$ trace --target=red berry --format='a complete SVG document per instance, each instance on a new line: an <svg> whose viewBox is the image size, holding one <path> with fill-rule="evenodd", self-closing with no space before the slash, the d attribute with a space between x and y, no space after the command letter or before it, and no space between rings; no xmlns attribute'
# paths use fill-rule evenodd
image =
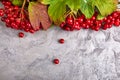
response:
<svg viewBox="0 0 120 80"><path fill-rule="evenodd" d="M24 37L24 33L22 32L20 32L19 35L20 38L23 38Z"/></svg>
<svg viewBox="0 0 120 80"><path fill-rule="evenodd" d="M11 28L16 29L18 29L18 25L14 22L11 23Z"/></svg>
<svg viewBox="0 0 120 80"><path fill-rule="evenodd" d="M6 1L2 0L2 4L4 5Z"/></svg>
<svg viewBox="0 0 120 80"><path fill-rule="evenodd" d="M18 6L14 6L14 10L18 10L20 8Z"/></svg>
<svg viewBox="0 0 120 80"><path fill-rule="evenodd" d="M12 21L14 21L16 19L13 17L8 18Z"/></svg>
<svg viewBox="0 0 120 80"><path fill-rule="evenodd" d="M115 20L115 18L113 18L110 23L110 24L114 24Z"/></svg>
<svg viewBox="0 0 120 80"><path fill-rule="evenodd" d="M11 2L7 1L5 4L5 5L10 6L11 6Z"/></svg>
<svg viewBox="0 0 120 80"><path fill-rule="evenodd" d="M63 44L64 43L64 39L60 39L59 42L59 43Z"/></svg>
<svg viewBox="0 0 120 80"><path fill-rule="evenodd" d="M98 23L98 27L101 27L102 25L102 23Z"/></svg>
<svg viewBox="0 0 120 80"><path fill-rule="evenodd" d="M93 24L94 22L94 20L91 20L91 23L89 25Z"/></svg>
<svg viewBox="0 0 120 80"><path fill-rule="evenodd" d="M10 12L10 11L6 9L4 12L6 15L11 13Z"/></svg>
<svg viewBox="0 0 120 80"><path fill-rule="evenodd" d="M65 22L69 25L73 25L74 24L74 20L73 16L69 16L67 17Z"/></svg>
<svg viewBox="0 0 120 80"><path fill-rule="evenodd" d="M1 20L2 21L4 22L6 18L7 17L2 17Z"/></svg>
<svg viewBox="0 0 120 80"><path fill-rule="evenodd" d="M101 21L97 20L96 22L95 20L95 25L99 27L103 26L102 25Z"/></svg>
<svg viewBox="0 0 120 80"><path fill-rule="evenodd" d="M26 26L27 28L31 28L32 27L30 23L28 22L27 21Z"/></svg>
<svg viewBox="0 0 120 80"><path fill-rule="evenodd" d="M26 24L23 20L20 24L21 28L25 28L26 26Z"/></svg>
<svg viewBox="0 0 120 80"><path fill-rule="evenodd" d="M8 19L9 18L13 16L11 14L7 14Z"/></svg>
<svg viewBox="0 0 120 80"><path fill-rule="evenodd" d="M112 17L114 18L118 17L118 12L114 12L113 14L112 12Z"/></svg>
<svg viewBox="0 0 120 80"><path fill-rule="evenodd" d="M79 21L77 19L76 21L75 19L74 24L79 25Z"/></svg>
<svg viewBox="0 0 120 80"><path fill-rule="evenodd" d="M93 25L90 25L90 27L93 31L95 27L95 25L91 24Z"/></svg>
<svg viewBox="0 0 120 80"><path fill-rule="evenodd" d="M105 21L107 20L107 17L106 17L102 20Z"/></svg>
<svg viewBox="0 0 120 80"><path fill-rule="evenodd" d="M4 6L6 10L7 9L10 7L7 5Z"/></svg>
<svg viewBox="0 0 120 80"><path fill-rule="evenodd" d="M53 63L54 61L54 64L59 64L59 59L54 59Z"/></svg>
<svg viewBox="0 0 120 80"><path fill-rule="evenodd" d="M2 9L0 9L0 17L3 16L4 16L4 10Z"/></svg>
<svg viewBox="0 0 120 80"><path fill-rule="evenodd" d="M29 32L29 29L27 28L24 29L25 32Z"/></svg>
<svg viewBox="0 0 120 80"><path fill-rule="evenodd" d="M91 20L89 18L86 22L87 24L91 24Z"/></svg>
<svg viewBox="0 0 120 80"><path fill-rule="evenodd" d="M6 23L6 27L11 27L11 25Z"/></svg>
<svg viewBox="0 0 120 80"><path fill-rule="evenodd" d="M104 24L103 29L105 30L110 26L108 24Z"/></svg>
<svg viewBox="0 0 120 80"><path fill-rule="evenodd" d="M120 19L118 18L117 17L115 21L118 21L119 23Z"/></svg>
<svg viewBox="0 0 120 80"><path fill-rule="evenodd" d="M83 28L88 29L89 29L90 26L88 24Z"/></svg>
<svg viewBox="0 0 120 80"><path fill-rule="evenodd" d="M85 15L83 14L80 16L83 18L85 18Z"/></svg>
<svg viewBox="0 0 120 80"><path fill-rule="evenodd" d="M64 22L63 21L60 25L61 29L62 28L64 27L66 23Z"/></svg>
<svg viewBox="0 0 120 80"><path fill-rule="evenodd" d="M74 23L73 28L77 29L78 30L82 29L81 28L78 20L75 20Z"/></svg>
<svg viewBox="0 0 120 80"><path fill-rule="evenodd" d="M8 25L10 22L11 21L7 18L6 17L5 21Z"/></svg>
<svg viewBox="0 0 120 80"><path fill-rule="evenodd" d="M32 29L29 30L30 33L34 33L35 31Z"/></svg>
<svg viewBox="0 0 120 80"><path fill-rule="evenodd" d="M20 25L21 21L19 18L15 20L16 24L19 25Z"/></svg>
<svg viewBox="0 0 120 80"><path fill-rule="evenodd" d="M110 23L111 21L112 20L108 19L107 18L106 23Z"/></svg>
<svg viewBox="0 0 120 80"><path fill-rule="evenodd" d="M120 25L120 19L118 18L117 18L114 23L114 24L116 27Z"/></svg>
<svg viewBox="0 0 120 80"><path fill-rule="evenodd" d="M117 28L120 24L120 22L119 21L115 21L114 24Z"/></svg>
<svg viewBox="0 0 120 80"><path fill-rule="evenodd" d="M107 18L107 19L112 20L113 18L113 17L109 15Z"/></svg>
<svg viewBox="0 0 120 80"><path fill-rule="evenodd" d="M65 30L68 31L70 31L70 27L66 26L65 25Z"/></svg>
<svg viewBox="0 0 120 80"><path fill-rule="evenodd" d="M111 28L112 26L112 24L110 24L109 23L108 28Z"/></svg>
<svg viewBox="0 0 120 80"><path fill-rule="evenodd" d="M82 23L84 20L84 18L80 17L77 18L77 19L79 23Z"/></svg>
<svg viewBox="0 0 120 80"><path fill-rule="evenodd" d="M94 21L95 19L96 21L96 17L94 16L90 19Z"/></svg>
<svg viewBox="0 0 120 80"><path fill-rule="evenodd" d="M8 8L8 11L11 12L12 12L13 8Z"/></svg>
<svg viewBox="0 0 120 80"><path fill-rule="evenodd" d="M82 23L81 25L84 29L86 27L86 23Z"/></svg>
<svg viewBox="0 0 120 80"><path fill-rule="evenodd" d="M70 27L70 31L73 31L75 29L72 27Z"/></svg>
<svg viewBox="0 0 120 80"><path fill-rule="evenodd" d="M13 27L17 24L14 22L12 22L11 25Z"/></svg>
<svg viewBox="0 0 120 80"><path fill-rule="evenodd" d="M95 26L97 27L93 28L96 30L94 31L99 31L100 27Z"/></svg>

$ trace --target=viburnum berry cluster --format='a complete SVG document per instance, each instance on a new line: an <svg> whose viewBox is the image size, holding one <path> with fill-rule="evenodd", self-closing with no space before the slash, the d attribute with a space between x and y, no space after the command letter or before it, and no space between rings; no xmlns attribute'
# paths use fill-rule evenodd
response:
<svg viewBox="0 0 120 80"><path fill-rule="evenodd" d="M109 15L101 20L98 20L97 18L98 14L96 11L94 14L92 17L93 18L88 19L82 14L80 17L79 15L76 19L75 17L71 15L67 16L65 22L62 22L60 25L61 28L67 31L80 30L81 28L86 29L91 29L97 31L100 29L106 30L107 29L111 28L112 26L113 25L117 27L120 26L120 12L116 11L114 12L110 15Z"/></svg>
<svg viewBox="0 0 120 80"><path fill-rule="evenodd" d="M101 1L102 0L75 0L77 1L69 0L0 0L4 6L4 8L0 8L0 16L2 17L1 20L6 23L6 26L17 30L24 30L22 31L33 33L41 29L47 30L52 24L52 23L56 25L60 25L61 28L67 31L80 30L81 28L86 29L91 29L97 31L101 29L105 30L112 27L112 25L116 26L117 28L120 24L120 12L116 11L117 10L118 0L108 0L110 1L105 0Z"/></svg>
<svg viewBox="0 0 120 80"><path fill-rule="evenodd" d="M5 1L3 0L2 3L4 7L5 8L0 8L0 13L1 21L5 22L7 27L18 30L24 30L26 32L34 33L36 31L40 30L40 28L39 26L36 30L34 29L33 28L29 20L27 12L18 6L12 5L13 4L9 1Z"/></svg>

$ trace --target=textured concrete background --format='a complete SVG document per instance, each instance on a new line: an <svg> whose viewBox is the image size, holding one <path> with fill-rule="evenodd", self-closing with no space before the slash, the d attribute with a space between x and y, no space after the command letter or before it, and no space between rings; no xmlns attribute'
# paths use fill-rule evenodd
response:
<svg viewBox="0 0 120 80"><path fill-rule="evenodd" d="M120 80L120 27L118 28L114 27L105 31L101 30L98 32L93 31L89 30L83 30L71 32L67 32L55 27L50 28L48 31L40 31L34 34L25 33L25 37L21 39L17 36L18 32L20 32L12 29L6 28L4 24L1 21L0 26L0 80ZM58 65L54 65L51 61L55 58L59 58L60 60L60 64ZM60 44L56 41L61 38L65 38L65 44Z"/></svg>
<svg viewBox="0 0 120 80"><path fill-rule="evenodd" d="M25 33L25 38L21 39L17 36L17 35L19 31L7 28L1 22L0 27L0 80L120 80L120 28L118 28L112 27L114 28L105 31L99 30L101 31L97 32L89 30L83 30L71 32L62 31L61 29L54 27L50 29L47 31L40 31L34 34ZM51 61L55 58L59 58L60 60L60 64L58 65L54 65ZM60 38L64 38L65 40L65 44L60 44L56 41Z"/></svg>

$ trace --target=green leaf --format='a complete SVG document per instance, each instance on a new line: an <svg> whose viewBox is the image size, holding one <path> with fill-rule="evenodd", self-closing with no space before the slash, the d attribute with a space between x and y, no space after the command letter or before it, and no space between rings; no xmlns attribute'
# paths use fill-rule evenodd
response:
<svg viewBox="0 0 120 80"><path fill-rule="evenodd" d="M39 25L41 24L43 28L44 29L46 30L50 27L51 23L51 22L48 15L47 10L47 6L37 2L30 2L28 7L29 17L31 24L35 30L36 29L41 26Z"/></svg>
<svg viewBox="0 0 120 80"><path fill-rule="evenodd" d="M51 4L53 0L38 0L38 2L41 2L43 4L48 5L46 4Z"/></svg>
<svg viewBox="0 0 120 80"><path fill-rule="evenodd" d="M106 16L110 14L114 11L116 10L117 4L117 0L101 0L103 1L99 0L91 0L92 2L92 6L96 6L101 14L102 16Z"/></svg>
<svg viewBox="0 0 120 80"><path fill-rule="evenodd" d="M57 24L61 23L64 19L64 14L66 10L66 7L65 0L56 0L52 1L52 2L49 7L48 9L48 13L52 21L56 24Z"/></svg>
<svg viewBox="0 0 120 80"><path fill-rule="evenodd" d="M13 5L22 6L24 0L12 0L12 3Z"/></svg>
<svg viewBox="0 0 120 80"><path fill-rule="evenodd" d="M72 11L78 11L79 8L80 10L80 5L82 4L80 4L82 0L66 0L66 3Z"/></svg>
<svg viewBox="0 0 120 80"><path fill-rule="evenodd" d="M105 16L103 16L100 14L98 14L97 19L97 20L101 20L105 18Z"/></svg>
<svg viewBox="0 0 120 80"><path fill-rule="evenodd" d="M102 19L103 17L108 15L111 14L115 9L116 11L117 2L119 1L115 0L37 0L43 4L49 5L48 9L48 13L51 19L54 23L58 23L59 21L59 23L63 21L64 19L65 21L65 17L64 16L66 12L67 14L66 6L70 7L67 9L70 9L74 14L77 13L78 9L79 10L87 17L85 18L91 18L93 16L95 8L97 7L98 11L99 9L100 14L98 15L98 19Z"/></svg>
<svg viewBox="0 0 120 80"><path fill-rule="evenodd" d="M81 0L80 7L81 12L87 17L85 18L91 18L93 16L94 12L94 7L90 4L92 3L88 0Z"/></svg>

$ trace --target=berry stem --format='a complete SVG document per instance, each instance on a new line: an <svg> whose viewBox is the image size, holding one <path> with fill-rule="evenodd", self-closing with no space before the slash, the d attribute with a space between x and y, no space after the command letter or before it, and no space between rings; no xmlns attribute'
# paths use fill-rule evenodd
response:
<svg viewBox="0 0 120 80"><path fill-rule="evenodd" d="M20 15L22 20L24 17L24 9L26 2L26 0L24 0L21 10Z"/></svg>
<svg viewBox="0 0 120 80"><path fill-rule="evenodd" d="M66 15L68 15L71 11L72 10L68 10L65 14Z"/></svg>

